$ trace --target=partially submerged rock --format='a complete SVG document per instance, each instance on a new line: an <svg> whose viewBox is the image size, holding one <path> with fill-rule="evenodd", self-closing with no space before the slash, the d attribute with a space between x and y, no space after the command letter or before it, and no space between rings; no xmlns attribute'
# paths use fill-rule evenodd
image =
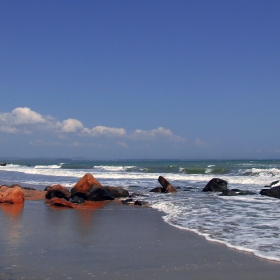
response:
<svg viewBox="0 0 280 280"><path fill-rule="evenodd" d="M107 186L103 186L103 189L106 189L110 193L112 197L116 198L129 197L129 192L125 189L121 187Z"/></svg>
<svg viewBox="0 0 280 280"><path fill-rule="evenodd" d="M229 189L227 189L223 191L222 192L220 195L221 196L236 196L239 194L237 192Z"/></svg>
<svg viewBox="0 0 280 280"><path fill-rule="evenodd" d="M159 176L158 181L160 183L164 190L164 192L171 193L176 193L177 191L163 176Z"/></svg>
<svg viewBox="0 0 280 280"><path fill-rule="evenodd" d="M262 189L260 192L261 195L265 195L270 197L279 198L280 198L280 186L276 186L274 187L273 187L269 189Z"/></svg>
<svg viewBox="0 0 280 280"><path fill-rule="evenodd" d="M165 192L164 188L160 187L156 187L151 190L150 191L150 192L161 193L165 193Z"/></svg>
<svg viewBox="0 0 280 280"><path fill-rule="evenodd" d="M224 190L220 195L221 196L235 196L240 195L238 196L243 195L254 195L257 193L245 190L233 189L226 189L228 190Z"/></svg>
<svg viewBox="0 0 280 280"><path fill-rule="evenodd" d="M129 205L133 203L134 203L132 198L128 198L130 199L121 200L121 203L125 205Z"/></svg>
<svg viewBox="0 0 280 280"><path fill-rule="evenodd" d="M139 206L148 206L148 202L137 200L134 202L134 205Z"/></svg>
<svg viewBox="0 0 280 280"><path fill-rule="evenodd" d="M163 176L159 176L158 178L158 182L160 183L162 187L156 187L150 190L150 192L161 193L176 193L178 192L177 189L174 188Z"/></svg>
<svg viewBox="0 0 280 280"><path fill-rule="evenodd" d="M226 190L227 190L227 181L224 180L219 178L212 178L203 189L202 191L207 192L222 192Z"/></svg>

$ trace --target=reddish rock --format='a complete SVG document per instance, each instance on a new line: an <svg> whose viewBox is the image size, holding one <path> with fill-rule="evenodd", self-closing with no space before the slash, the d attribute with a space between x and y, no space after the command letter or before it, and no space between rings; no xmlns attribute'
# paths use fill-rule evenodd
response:
<svg viewBox="0 0 280 280"><path fill-rule="evenodd" d="M0 203L6 203L19 204L24 202L24 193L22 189L20 187L16 186L15 187L6 189L5 192L2 193L2 197L0 197Z"/></svg>
<svg viewBox="0 0 280 280"><path fill-rule="evenodd" d="M158 180L159 182L162 186L165 192L172 193L176 193L177 191L164 177L160 176L159 176Z"/></svg>
<svg viewBox="0 0 280 280"><path fill-rule="evenodd" d="M11 188L18 187L23 188L18 184L13 184L9 187Z"/></svg>
<svg viewBox="0 0 280 280"><path fill-rule="evenodd" d="M48 199L50 199L54 197L63 198L67 200L69 200L71 195L70 191L65 187L62 186L58 184L53 186L46 192L45 197Z"/></svg>
<svg viewBox="0 0 280 280"><path fill-rule="evenodd" d="M52 206L64 207L71 208L76 208L78 207L74 204L68 201L63 198L54 197L49 200L49 205Z"/></svg>
<svg viewBox="0 0 280 280"><path fill-rule="evenodd" d="M90 190L93 185L99 188L102 188L102 185L96 180L92 174L88 173L86 173L76 184L71 190L71 197L75 196L73 195L81 196L85 198L88 196Z"/></svg>

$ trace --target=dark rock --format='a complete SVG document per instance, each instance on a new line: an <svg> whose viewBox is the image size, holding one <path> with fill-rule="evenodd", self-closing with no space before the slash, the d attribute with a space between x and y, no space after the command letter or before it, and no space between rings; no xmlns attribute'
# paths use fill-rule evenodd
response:
<svg viewBox="0 0 280 280"><path fill-rule="evenodd" d="M212 178L203 189L202 191L207 192L211 191L212 192L222 192L226 190L227 188L227 181L226 181L222 179L216 178Z"/></svg>
<svg viewBox="0 0 280 280"><path fill-rule="evenodd" d="M245 189L245 191L237 189L226 189L228 190L224 190L220 195L221 196L229 196L244 195L255 195L256 193L250 191L246 191Z"/></svg>
<svg viewBox="0 0 280 280"><path fill-rule="evenodd" d="M195 188L191 187L186 187L182 190L185 191L191 191Z"/></svg>
<svg viewBox="0 0 280 280"><path fill-rule="evenodd" d="M37 190L35 188L27 187L22 187L23 190Z"/></svg>
<svg viewBox="0 0 280 280"><path fill-rule="evenodd" d="M6 166L8 164L6 163L0 163L0 166Z"/></svg>
<svg viewBox="0 0 280 280"><path fill-rule="evenodd" d="M280 185L280 181L278 180L273 182L270 184L270 187L274 187L278 185Z"/></svg>
<svg viewBox="0 0 280 280"><path fill-rule="evenodd" d="M276 186L274 187L273 187L269 189L262 189L260 192L261 195L265 195L270 197L279 198L280 198L280 186Z"/></svg>
<svg viewBox="0 0 280 280"><path fill-rule="evenodd" d="M87 196L87 200L96 201L113 200L114 200L114 198L109 191L103 188L101 188L98 186L93 185L90 189Z"/></svg>
<svg viewBox="0 0 280 280"><path fill-rule="evenodd" d="M155 187L157 188L154 188L148 192L164 193L165 193L165 192L164 188L160 187Z"/></svg>
<svg viewBox="0 0 280 280"><path fill-rule="evenodd" d="M49 200L49 205L54 206L65 207L70 208L74 208L78 207L74 204L68 201L63 198L54 197Z"/></svg>
<svg viewBox="0 0 280 280"><path fill-rule="evenodd" d="M133 199L124 199L126 200L122 200L121 203L125 205L131 204L133 201Z"/></svg>
<svg viewBox="0 0 280 280"><path fill-rule="evenodd" d="M163 176L159 176L158 181L160 183L163 188L165 192L170 193L176 193L177 191Z"/></svg>
<svg viewBox="0 0 280 280"><path fill-rule="evenodd" d="M221 191L223 192L219 195L222 196L236 196L239 194L233 190L225 189L227 190Z"/></svg>
<svg viewBox="0 0 280 280"><path fill-rule="evenodd" d="M148 206L148 203L146 202L137 200L137 201L134 202L134 205L141 206Z"/></svg>
<svg viewBox="0 0 280 280"><path fill-rule="evenodd" d="M141 194L133 193L129 195L129 198L133 198L137 197L142 196Z"/></svg>
<svg viewBox="0 0 280 280"><path fill-rule="evenodd" d="M50 199L54 197L61 198L65 198L63 199L69 200L71 195L69 190L65 187L62 186L58 184L53 186L46 192L45 197L45 198Z"/></svg>
<svg viewBox="0 0 280 280"><path fill-rule="evenodd" d="M85 201L82 197L74 196L72 197L71 197L69 201L72 203L76 204L80 204L85 203Z"/></svg>
<svg viewBox="0 0 280 280"><path fill-rule="evenodd" d="M52 186L46 186L44 190L44 191L48 191Z"/></svg>
<svg viewBox="0 0 280 280"><path fill-rule="evenodd" d="M235 192L239 195L255 195L256 193L251 191L243 190L236 189L233 189L231 190Z"/></svg>
<svg viewBox="0 0 280 280"><path fill-rule="evenodd" d="M276 181L274 181L268 185L264 186L264 188L269 188L274 187L278 185L280 185L280 181L278 180Z"/></svg>
<svg viewBox="0 0 280 280"><path fill-rule="evenodd" d="M129 197L129 193L126 189L119 187L107 186L103 186L103 189L108 190L112 197L117 198L125 197Z"/></svg>

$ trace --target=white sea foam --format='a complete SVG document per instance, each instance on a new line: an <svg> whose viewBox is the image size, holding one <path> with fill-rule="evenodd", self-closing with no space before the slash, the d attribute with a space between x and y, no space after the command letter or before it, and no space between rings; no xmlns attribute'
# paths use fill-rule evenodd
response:
<svg viewBox="0 0 280 280"><path fill-rule="evenodd" d="M214 170L210 168L206 168L205 173L207 174L212 172Z"/></svg>
<svg viewBox="0 0 280 280"><path fill-rule="evenodd" d="M38 169L55 169L62 168L60 167L64 164L62 163L59 165L37 165L33 168Z"/></svg>
<svg viewBox="0 0 280 280"><path fill-rule="evenodd" d="M97 170L100 170L112 172L124 172L130 169L132 169L136 167L134 166L104 166L100 165L102 166L94 166L93 168Z"/></svg>
<svg viewBox="0 0 280 280"><path fill-rule="evenodd" d="M81 178L85 173L90 172L97 178L102 179L111 179L134 180L140 179L147 180L156 180L160 175L166 177L169 181L173 181L177 184L184 185L186 181L190 184L195 184L199 182L204 185L213 178L213 174L195 174L173 173L168 173L164 174L160 173L132 172L124 172L129 169L132 170L136 166L96 166L92 170L72 169L62 169L61 165L52 165L48 166L44 165L32 167L16 165L8 165L4 167L1 167L1 170L17 172L28 174L47 176ZM229 187L232 188L241 186L252 187L258 186L262 187L280 178L280 169L269 170L256 171L259 176L236 176L228 175L218 176L222 179L228 181ZM274 175L279 173L279 176Z"/></svg>
<svg viewBox="0 0 280 280"><path fill-rule="evenodd" d="M279 207L280 201L270 198L253 197L241 199L234 197L234 201L231 197L226 198L211 194L206 198L201 194L195 198L189 198L185 204L177 201L158 201L151 199L151 203L152 207L165 212L164 220L171 225L181 228L193 231L209 240L222 243L229 247L245 251L250 252L260 257L280 261L280 246L278 241L280 236L279 232L280 226L280 215L279 211L273 212ZM263 201L260 205L259 200Z"/></svg>

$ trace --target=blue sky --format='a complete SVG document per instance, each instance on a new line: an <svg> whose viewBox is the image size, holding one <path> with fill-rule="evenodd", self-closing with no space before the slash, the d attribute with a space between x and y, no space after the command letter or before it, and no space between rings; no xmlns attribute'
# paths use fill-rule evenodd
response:
<svg viewBox="0 0 280 280"><path fill-rule="evenodd" d="M271 0L266 1L252 0L200 0L195 1L181 0L102 1L0 0L0 157L83 157L100 159L143 158L217 159L250 158L255 159L280 158L280 134L278 113L280 100L280 2Z"/></svg>

